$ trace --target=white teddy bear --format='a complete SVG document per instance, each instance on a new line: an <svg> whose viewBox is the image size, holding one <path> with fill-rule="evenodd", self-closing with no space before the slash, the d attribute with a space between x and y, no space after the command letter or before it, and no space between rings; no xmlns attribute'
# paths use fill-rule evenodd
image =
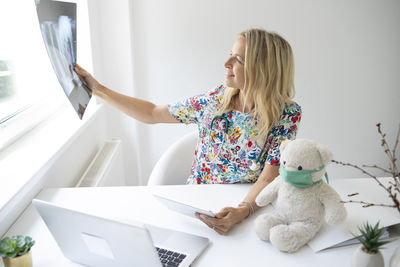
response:
<svg viewBox="0 0 400 267"><path fill-rule="evenodd" d="M280 146L281 157L280 161L281 165L279 171L280 175L260 192L256 199L257 206L266 206L276 200L273 211L258 216L255 221L255 227L257 235L263 240L269 241L278 249L285 252L294 252L309 242L317 233L320 229L324 218L328 224L336 224L345 220L346 216L346 210L338 194L328 184L323 181L324 173L327 179L325 168L332 159L334 155L324 146L310 140L304 139L297 139L292 141L283 141Z"/></svg>

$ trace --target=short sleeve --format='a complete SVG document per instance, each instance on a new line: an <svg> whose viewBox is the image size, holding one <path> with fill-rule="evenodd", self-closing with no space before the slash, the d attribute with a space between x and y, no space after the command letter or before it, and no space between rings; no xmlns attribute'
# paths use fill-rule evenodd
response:
<svg viewBox="0 0 400 267"><path fill-rule="evenodd" d="M291 104L287 104L281 116L279 123L275 126L273 128L268 138L268 141L270 144L266 160L265 162L271 165L278 166L280 165L280 151L279 147L282 141L287 140L291 140L295 139L301 119L302 112L300 106L296 103Z"/></svg>
<svg viewBox="0 0 400 267"><path fill-rule="evenodd" d="M187 124L194 123L198 123L203 116L206 111L210 106L214 106L220 103L222 99L224 88L223 86L219 86L213 90L206 93L191 97L182 101L174 103L168 104L168 109L171 115L176 119L182 123Z"/></svg>

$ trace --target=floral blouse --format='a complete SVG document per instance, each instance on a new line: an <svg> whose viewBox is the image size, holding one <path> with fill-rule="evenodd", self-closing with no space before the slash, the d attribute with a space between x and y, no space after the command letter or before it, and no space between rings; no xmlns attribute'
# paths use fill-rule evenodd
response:
<svg viewBox="0 0 400 267"><path fill-rule="evenodd" d="M235 110L230 111L220 116L214 116L222 103L225 87L221 86L207 93L192 97L180 102L169 104L168 108L173 117L185 124L194 123L198 124L199 138L195 152L195 158L193 162L190 175L187 181L188 184L231 183L248 183L255 182L266 164L279 165L280 154L279 145L283 140L295 138L301 117L301 107L296 103L286 105L278 123L270 131L265 141L260 144L256 140L258 135L257 120L251 113L246 113ZM263 154L259 161L261 167L257 170L252 170L248 167L256 160L264 147Z"/></svg>

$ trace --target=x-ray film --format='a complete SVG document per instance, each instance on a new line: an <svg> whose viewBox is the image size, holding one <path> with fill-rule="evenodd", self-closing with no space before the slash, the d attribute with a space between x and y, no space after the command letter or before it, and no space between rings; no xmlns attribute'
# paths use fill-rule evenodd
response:
<svg viewBox="0 0 400 267"><path fill-rule="evenodd" d="M91 97L91 91L82 82L74 71L74 67L76 63L77 53L77 37L76 39L77 25L76 14L77 8L76 3L63 2L48 0L35 0L38 17L42 35L48 55L59 82L63 89L65 94L76 111L81 120Z"/></svg>

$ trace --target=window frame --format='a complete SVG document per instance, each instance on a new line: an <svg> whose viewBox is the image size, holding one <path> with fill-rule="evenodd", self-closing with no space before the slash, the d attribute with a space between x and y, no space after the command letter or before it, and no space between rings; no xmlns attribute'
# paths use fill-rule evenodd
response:
<svg viewBox="0 0 400 267"><path fill-rule="evenodd" d="M102 105L95 100L91 100L81 121L65 94L58 81L48 86L45 96L26 105L18 107L2 120L0 127L0 181L0 191L4 190L8 194L0 195L0 238L30 203L32 199L46 184L45 173L52 165L68 148L96 119L101 113ZM62 1L77 3L77 17L80 22L77 37L80 43L77 49L79 63L91 72L93 67L88 5L87 0L64 0ZM49 69L43 70L43 78L51 77L54 81L56 77L46 51L44 60L48 60ZM18 5L30 5L29 8L34 8L34 1L25 0ZM49 144L45 144L42 151L41 145L45 134ZM39 37L44 51L45 47L41 34ZM37 17L35 17L35 24L40 30ZM34 90L35 86L30 86L29 90ZM8 58L2 58L0 53L0 59L8 60ZM10 181L16 184L11 185ZM36 16L36 9L34 11Z"/></svg>

